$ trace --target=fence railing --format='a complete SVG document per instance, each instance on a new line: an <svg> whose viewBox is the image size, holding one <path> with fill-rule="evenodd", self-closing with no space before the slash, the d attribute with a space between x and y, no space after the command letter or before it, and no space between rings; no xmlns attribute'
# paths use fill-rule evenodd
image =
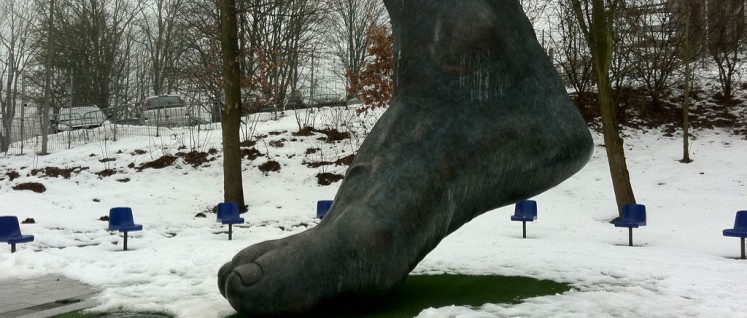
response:
<svg viewBox="0 0 747 318"><path fill-rule="evenodd" d="M114 107L104 111L87 109L80 111L72 111L64 109L49 118L47 150L51 152L89 143L113 141L130 136L157 136L208 130L214 130L219 128L220 114L201 106L167 108L154 110L147 114L132 111L126 107ZM23 118L16 118L10 121L10 126L6 128L0 120L0 135L10 140L8 149L0 152L7 155L22 154L26 152L40 152L42 148L42 116L30 116Z"/></svg>

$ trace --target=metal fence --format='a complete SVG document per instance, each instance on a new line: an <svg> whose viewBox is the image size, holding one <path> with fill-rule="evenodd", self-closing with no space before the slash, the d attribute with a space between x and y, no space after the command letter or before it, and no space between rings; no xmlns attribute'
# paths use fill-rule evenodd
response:
<svg viewBox="0 0 747 318"><path fill-rule="evenodd" d="M179 107L159 109L153 112L148 118L126 106L110 108L104 111L82 107L77 110L63 109L56 114L49 117L47 151L51 152L89 143L113 141L130 136L145 136L194 135L204 131L210 131L219 129L220 113L202 106ZM10 135L0 120L0 134L6 138L10 137L10 144L4 155L22 154L28 152L41 152L42 146L42 117L37 115L23 118L16 118L10 121ZM186 140L184 146L199 145L199 141L195 143Z"/></svg>

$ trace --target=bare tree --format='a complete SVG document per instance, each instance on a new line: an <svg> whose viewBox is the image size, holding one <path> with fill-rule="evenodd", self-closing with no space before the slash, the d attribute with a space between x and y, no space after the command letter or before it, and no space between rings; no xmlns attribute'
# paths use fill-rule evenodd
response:
<svg viewBox="0 0 747 318"><path fill-rule="evenodd" d="M6 53L0 56L0 76L3 80L3 84L0 88L0 100L0 115L2 119L2 130L0 130L0 152L6 152L11 141L14 117L16 117L19 82L25 69L36 52L36 46L34 46L31 38L37 21L36 15L38 11L34 2L21 2L10 0L1 0L0 5L0 53Z"/></svg>
<svg viewBox="0 0 747 318"><path fill-rule="evenodd" d="M239 49L237 13L235 0L221 0L220 15L222 49L225 99L224 114L222 118L222 127L224 162L223 168L224 172L224 201L238 203L243 209L245 205L242 180L240 143L239 136L241 113L241 73L239 61L240 53Z"/></svg>
<svg viewBox="0 0 747 318"><path fill-rule="evenodd" d="M248 104L273 106L276 110L288 100L288 92L294 88L298 80L298 71L305 56L311 51L310 47L316 35L320 17L321 3L313 0L255 0L247 4L242 13L241 20L242 30L240 47L243 54L243 69L245 81L244 89L253 93L244 101Z"/></svg>
<svg viewBox="0 0 747 318"><path fill-rule="evenodd" d="M677 30L679 16L672 14L671 3L663 3L658 0L639 0L624 10L622 16L624 24L631 27L633 31L625 45L635 47L631 50L633 58L629 63L634 71L633 78L640 83L650 97L653 111L662 111L662 99L669 94L672 83L671 78L674 73L681 65L679 41Z"/></svg>
<svg viewBox="0 0 747 318"><path fill-rule="evenodd" d="M591 55L585 41L578 24L575 13L569 1L564 0L558 0L553 7L555 11L554 15L557 19L550 40L552 47L556 49L553 57L560 70L566 82L575 91L576 103L583 108L587 106L586 100L591 88L594 74L591 64Z"/></svg>
<svg viewBox="0 0 747 318"><path fill-rule="evenodd" d="M327 22L328 26L326 36L336 63L335 71L339 77L345 80L347 88L352 86L350 80L346 73L359 74L367 56L367 49L369 45L369 34L372 26L384 23L387 16L381 1L373 0L326 0L329 9Z"/></svg>
<svg viewBox="0 0 747 318"><path fill-rule="evenodd" d="M189 14L186 18L191 36L187 37L186 51L183 57L183 69L192 88L200 94L206 96L215 101L223 100L221 49L220 26L220 3L216 0L209 1L189 1Z"/></svg>
<svg viewBox="0 0 747 318"><path fill-rule="evenodd" d="M742 55L740 51L745 42L745 0L711 0L707 2L707 21L708 25L707 40L708 50L718 69L718 80L721 85L722 93L724 100L732 99L733 91L734 77L742 64Z"/></svg>
<svg viewBox="0 0 747 318"><path fill-rule="evenodd" d="M188 31L185 19L187 15L187 0L150 0L142 14L141 27L144 37L145 49L149 56L152 84L152 94L159 95L167 91L176 90L178 76L177 65L187 46Z"/></svg>
<svg viewBox="0 0 747 318"><path fill-rule="evenodd" d="M85 0L63 0L55 7L54 32L58 34L75 34L75 37L60 36L52 38L53 65L54 69L53 91L57 91L55 100L65 99L68 106L74 106L95 104L102 108L108 108L112 95L112 85L120 74L117 69L123 62L122 45L125 33L136 16L140 1L115 0L89 1Z"/></svg>
<svg viewBox="0 0 747 318"><path fill-rule="evenodd" d="M622 0L570 0L581 30L589 46L597 85L597 93L601 113L605 144L611 176L619 214L622 213L624 205L635 203L635 199L631 184L624 153L623 141L619 133L619 129L616 117L615 104L609 77L609 71L612 58L614 42L613 25Z"/></svg>

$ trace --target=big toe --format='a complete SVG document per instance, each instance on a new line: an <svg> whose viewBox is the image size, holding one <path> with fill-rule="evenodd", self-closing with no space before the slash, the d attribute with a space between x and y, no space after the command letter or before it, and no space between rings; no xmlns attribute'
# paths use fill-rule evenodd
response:
<svg viewBox="0 0 747 318"><path fill-rule="evenodd" d="M243 286L248 287L259 281L263 275L263 270L258 264L254 263L249 263L237 267L233 270L233 274L237 276L243 285Z"/></svg>

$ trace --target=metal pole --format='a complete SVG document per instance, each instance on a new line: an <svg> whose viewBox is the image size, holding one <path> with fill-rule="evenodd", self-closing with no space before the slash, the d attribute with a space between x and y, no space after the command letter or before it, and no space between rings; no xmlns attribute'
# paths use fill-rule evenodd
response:
<svg viewBox="0 0 747 318"><path fill-rule="evenodd" d="M741 243L741 259L745 259L745 237L741 237L740 239Z"/></svg>
<svg viewBox="0 0 747 318"><path fill-rule="evenodd" d="M629 227L629 246L633 246L633 234L632 227Z"/></svg>
<svg viewBox="0 0 747 318"><path fill-rule="evenodd" d="M124 246L123 250L127 251L127 246L128 232L124 232Z"/></svg>
<svg viewBox="0 0 747 318"><path fill-rule="evenodd" d="M526 238L526 221L522 221L523 229L523 238Z"/></svg>
<svg viewBox="0 0 747 318"><path fill-rule="evenodd" d="M16 245L15 243L11 243L11 253L15 253L16 251Z"/></svg>
<svg viewBox="0 0 747 318"><path fill-rule="evenodd" d="M229 229L228 236L229 240L232 240L232 224L229 224Z"/></svg>

